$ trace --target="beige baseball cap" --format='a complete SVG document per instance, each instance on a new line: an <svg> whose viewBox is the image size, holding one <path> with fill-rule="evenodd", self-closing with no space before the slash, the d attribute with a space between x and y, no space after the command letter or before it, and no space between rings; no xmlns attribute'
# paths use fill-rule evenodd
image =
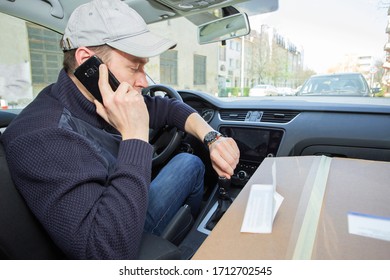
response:
<svg viewBox="0 0 390 280"><path fill-rule="evenodd" d="M94 0L76 8L71 15L64 33L62 46L64 51L74 49L81 47L97 46L106 44L114 48L134 56L145 58L156 56L171 48L176 47L176 42L158 35L151 33L142 17L134 10L120 0Z"/></svg>

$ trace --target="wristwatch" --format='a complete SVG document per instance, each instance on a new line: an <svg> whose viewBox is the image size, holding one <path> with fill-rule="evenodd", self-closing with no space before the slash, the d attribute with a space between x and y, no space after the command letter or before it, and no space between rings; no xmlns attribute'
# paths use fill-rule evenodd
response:
<svg viewBox="0 0 390 280"><path fill-rule="evenodd" d="M222 134L217 131L209 131L205 136L203 141L206 147L208 147L212 144L222 136Z"/></svg>

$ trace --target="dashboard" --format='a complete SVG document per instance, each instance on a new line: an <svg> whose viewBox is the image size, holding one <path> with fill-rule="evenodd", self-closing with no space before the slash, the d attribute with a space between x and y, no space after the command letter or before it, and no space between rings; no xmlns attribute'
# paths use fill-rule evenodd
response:
<svg viewBox="0 0 390 280"><path fill-rule="evenodd" d="M390 161L390 98L346 97L328 97L296 96L251 98L247 97L229 98L217 98L209 94L197 91L185 90L179 92L184 102L192 107L215 129L225 135L235 139L240 149L240 161L233 177L235 185L244 185L265 157L303 156L308 155L324 155L332 157L354 158L383 161Z"/></svg>

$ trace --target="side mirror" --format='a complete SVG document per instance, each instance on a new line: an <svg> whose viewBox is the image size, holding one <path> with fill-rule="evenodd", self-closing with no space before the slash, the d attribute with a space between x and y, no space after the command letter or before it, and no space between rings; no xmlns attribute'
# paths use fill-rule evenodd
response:
<svg viewBox="0 0 390 280"><path fill-rule="evenodd" d="M199 44L204 44L226 40L247 35L250 31L250 26L248 18L246 14L234 14L230 16L218 19L198 26L198 40Z"/></svg>

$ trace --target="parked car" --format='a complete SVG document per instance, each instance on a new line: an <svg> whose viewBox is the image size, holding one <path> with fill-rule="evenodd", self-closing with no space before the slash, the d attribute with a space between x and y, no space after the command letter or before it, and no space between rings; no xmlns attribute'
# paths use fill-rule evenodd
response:
<svg viewBox="0 0 390 280"><path fill-rule="evenodd" d="M269 96L273 96L278 94L277 88L275 86L271 85L260 84L255 86L249 90L249 97Z"/></svg>
<svg viewBox="0 0 390 280"><path fill-rule="evenodd" d="M280 157L297 157L304 160L306 156L323 156L362 160L368 165L373 161L389 164L390 160L390 98L371 98L367 83L360 73L351 73L311 76L299 90L298 96L275 96L271 98L219 98L215 96L218 84L228 87L239 82L239 72L227 68L227 52L231 50L231 67L237 67L242 37L231 38L235 33L225 33L227 16L251 16L269 12L271 18L280 3L276 0L222 1L133 0L124 2L138 11L152 29L178 41L177 47L158 57L150 59L148 71L150 87L157 86L158 91L168 98L172 92L194 109L216 130L235 139L240 150L240 161L230 182L229 193L233 201L241 194L243 189L253 184L251 178L265 158ZM18 0L0 2L0 75L1 81L0 92L10 94L6 98L10 104L17 101L21 104L33 99L43 87L55 81L62 66L62 52L57 45L72 9L88 0ZM14 186L8 170L6 158L0 142L0 259L64 259L68 258L52 240L37 220ZM149 249L139 258L191 259L214 229L206 226L218 205L221 180L214 171L211 165L207 148L191 135L177 132L175 146L169 149L169 157L179 153L192 153L200 158L205 166L203 201L199 215L188 220L193 225L177 240L172 240L171 236L160 237L153 236L143 240L142 247ZM267 44L273 40L272 52L281 60L284 54L303 56L298 50L286 45L276 33L270 32L271 36L262 50L269 52L272 48ZM390 217L390 202L379 205L375 200L366 200L371 215ZM10 108L0 111L0 135L21 111ZM318 214L325 220L318 232L334 234L332 240L337 240L332 222L328 220L326 210L315 204ZM277 95L277 89L271 85L257 85L250 91L249 96ZM298 9L289 11L290 15L301 9L309 17L306 27L314 26L315 20L308 7L300 6L300 1L286 1ZM318 240L325 240L323 244L312 249L318 251L344 247L321 235ZM358 247L366 239L353 236L356 246L353 251L356 259L367 259L367 253ZM355 4L343 13L343 20L337 25L355 23L357 18L348 18L355 9ZM287 193L279 209L292 213L291 200ZM337 9L327 1L315 2L315 11L321 3L333 11L341 9L343 5L337 2ZM163 148L169 146L173 137L169 132L161 135ZM300 216L300 211L289 222L305 221L316 215ZM292 235L285 238L292 255L294 250L293 242L297 237ZM321 36L334 43L335 48L344 43L321 32ZM390 242L377 239L377 245L390 250ZM212 32L199 38L198 29L206 30L208 25ZM306 170L311 180L317 182L316 176L323 179L320 175ZM344 226L341 230L347 235L346 218L337 216ZM297 71L292 78L296 86L303 81L297 79L301 71ZM343 178L343 173L334 166L335 178ZM251 48L251 57L254 63L261 61ZM373 259L389 259L389 255L377 255ZM255 41L255 37L248 36L246 46ZM300 249L309 250L310 246L303 241ZM155 168L160 168L167 162L164 158ZM315 240L317 232L310 232L311 241ZM47 166L57 167L48 157ZM32 125L39 126L39 120L31 119ZM239 242L229 236L225 236L229 242ZM384 230L376 235L389 236ZM305 30L310 42L313 35ZM255 241L255 234L245 234ZM303 170L295 169L294 174L301 174ZM384 27L371 33L384 32ZM270 82L273 73L269 70L268 74ZM306 181L304 189L311 189ZM317 186L312 193L320 193ZM219 41L206 45L206 41ZM317 57L321 57L323 52L318 51ZM357 168L356 173L366 172ZM307 205L300 203L301 210ZM366 188L372 186L368 180ZM181 228L175 224L171 228ZM273 243L276 248L281 244ZM288 79L284 75L280 80ZM240 212L236 216L239 222ZM224 258L231 258L227 253Z"/></svg>
<svg viewBox="0 0 390 280"><path fill-rule="evenodd" d="M288 96L295 95L295 90L290 87L278 87L277 90L278 95L283 96Z"/></svg>
<svg viewBox="0 0 390 280"><path fill-rule="evenodd" d="M333 74L314 75L309 78L303 85L297 93L297 95L306 95L313 96L317 95L326 96L362 96L366 97L371 96L370 89L366 80L361 73L337 73Z"/></svg>

